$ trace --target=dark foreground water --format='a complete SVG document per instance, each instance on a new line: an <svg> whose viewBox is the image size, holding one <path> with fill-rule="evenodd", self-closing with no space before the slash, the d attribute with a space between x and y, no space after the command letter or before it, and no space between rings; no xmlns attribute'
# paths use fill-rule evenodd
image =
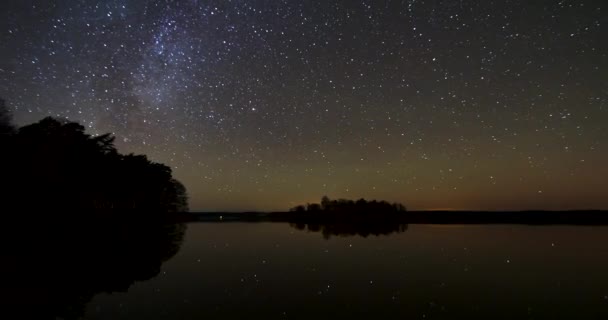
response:
<svg viewBox="0 0 608 320"><path fill-rule="evenodd" d="M88 319L273 319L349 318L472 319L608 319L608 227L492 225L445 226L437 225L409 225L404 232L378 236L331 236L327 240L319 233L299 230L282 223L236 223L188 223L184 241L178 254L163 264L159 275L151 280L134 283L126 293L99 294L87 306L85 314Z"/></svg>

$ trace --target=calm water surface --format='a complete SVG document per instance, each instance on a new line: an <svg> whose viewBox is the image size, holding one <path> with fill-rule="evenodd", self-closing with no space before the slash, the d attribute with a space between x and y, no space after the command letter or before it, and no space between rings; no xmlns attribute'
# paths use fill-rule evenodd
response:
<svg viewBox="0 0 608 320"><path fill-rule="evenodd" d="M447 226L433 225L409 225L405 232L382 236L323 237L320 233L298 230L282 223L192 223L187 226L185 239L178 254L163 265L160 275L151 280L136 283L125 293L100 294L87 306L86 317L90 319L246 319L256 318L281 319L396 317L418 319L608 319L608 227L488 225Z"/></svg>

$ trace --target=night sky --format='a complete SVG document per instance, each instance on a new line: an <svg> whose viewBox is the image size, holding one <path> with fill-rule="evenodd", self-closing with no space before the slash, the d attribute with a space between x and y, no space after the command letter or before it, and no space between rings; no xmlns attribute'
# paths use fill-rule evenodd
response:
<svg viewBox="0 0 608 320"><path fill-rule="evenodd" d="M18 125L29 124L49 115L81 122L91 134L114 132L119 152L147 154L151 160L171 165L175 176L187 186L192 210L283 210L300 203L318 201L322 197L356 199L362 197L402 202L411 209L471 209L475 210L608 208L608 1L449 0L445 1L294 1L289 0L157 1L131 0L99 1L52 1L4 0L0 5L0 96L6 100Z"/></svg>

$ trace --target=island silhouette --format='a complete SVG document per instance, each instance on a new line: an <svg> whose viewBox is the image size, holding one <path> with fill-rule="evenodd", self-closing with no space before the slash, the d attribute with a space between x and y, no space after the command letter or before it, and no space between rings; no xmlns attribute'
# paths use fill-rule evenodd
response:
<svg viewBox="0 0 608 320"><path fill-rule="evenodd" d="M608 213L600 210L542 211L409 211L403 204L384 201L359 199L358 200L334 199L324 196L319 203L309 203L298 205L285 212L196 212L180 213L178 217L180 221L189 222L223 223L240 222L268 222L287 223L297 230L320 233L325 239L329 239L333 236L359 236L364 237L386 235L403 232L407 230L409 224L513 224L536 225L608 225Z"/></svg>
<svg viewBox="0 0 608 320"><path fill-rule="evenodd" d="M406 207L399 203L391 204L385 201L372 200L368 201L362 198L356 201L344 199L331 200L328 196L324 196L319 203L309 203L305 205L299 205L291 209L289 218L290 226L300 230L306 230L310 232L320 232L326 240L333 236L359 236L363 237L385 235L407 231L407 224L402 221L401 215L406 212Z"/></svg>

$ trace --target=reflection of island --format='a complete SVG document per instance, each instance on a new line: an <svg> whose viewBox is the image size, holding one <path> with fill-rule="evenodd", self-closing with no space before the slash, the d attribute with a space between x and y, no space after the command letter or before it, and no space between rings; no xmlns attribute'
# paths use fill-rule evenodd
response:
<svg viewBox="0 0 608 320"><path fill-rule="evenodd" d="M403 220L406 209L402 204L373 200L369 201L362 199L355 201L342 199L338 200L331 200L327 197L323 197L320 204L311 204L296 206L287 217L291 226L299 230L307 230L313 232L321 232L326 239L332 236L351 236L358 235L364 237L371 235L379 236L407 231L407 225Z"/></svg>
<svg viewBox="0 0 608 320"><path fill-rule="evenodd" d="M186 225L168 222L161 215L147 215L144 220L134 216L123 214L119 216L102 216L82 218L71 217L62 221L46 219L34 220L27 224L17 225L5 225L2 236L0 274L2 285L0 299L24 319L54 319L58 318L75 319L82 317L87 303L98 293L125 292L133 283L150 279L158 275L162 264L176 254L181 244Z"/></svg>
<svg viewBox="0 0 608 320"><path fill-rule="evenodd" d="M392 233L400 233L407 230L407 224L396 221L397 222L377 222L373 221L368 223L335 222L324 222L306 223L302 222L294 223L290 223L290 226L300 230L306 230L310 232L321 232L325 239L329 239L332 235L337 236L353 236L357 235L362 237L366 237L370 235L378 236L383 235L388 235Z"/></svg>

